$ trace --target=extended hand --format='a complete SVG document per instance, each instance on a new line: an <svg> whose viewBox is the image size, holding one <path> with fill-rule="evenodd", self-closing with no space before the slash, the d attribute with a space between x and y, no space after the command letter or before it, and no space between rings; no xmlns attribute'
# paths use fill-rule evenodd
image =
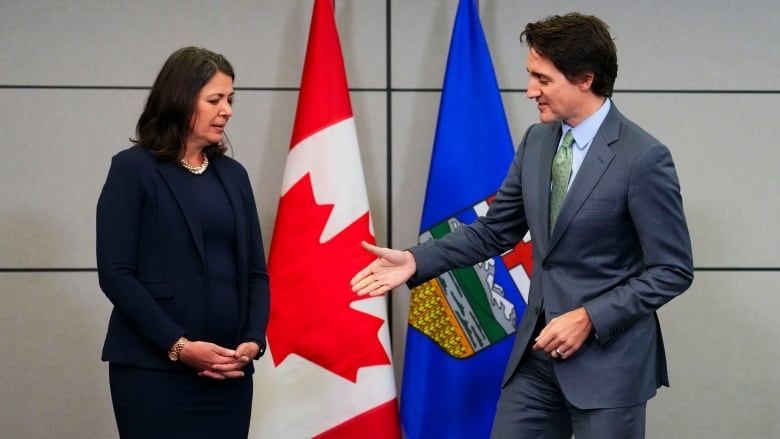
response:
<svg viewBox="0 0 780 439"><path fill-rule="evenodd" d="M592 323L588 314L584 307L580 307L550 320L535 340L533 350L543 350L548 353L554 358L566 359L575 354L589 335L592 329Z"/></svg>
<svg viewBox="0 0 780 439"><path fill-rule="evenodd" d="M352 291L362 296L366 295L375 296L382 294L405 283L416 271L416 262L411 252L379 247L362 241L362 247L377 258L354 276L350 282Z"/></svg>

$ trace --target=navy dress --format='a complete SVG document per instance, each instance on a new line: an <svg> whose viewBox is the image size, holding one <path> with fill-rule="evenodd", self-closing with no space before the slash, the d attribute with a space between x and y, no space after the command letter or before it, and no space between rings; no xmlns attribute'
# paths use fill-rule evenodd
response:
<svg viewBox="0 0 780 439"><path fill-rule="evenodd" d="M246 438L248 434L252 397L252 376L248 372L243 378L220 380L198 376L197 371L185 366L175 371L166 371L123 366L111 362L109 370L112 397L120 438ZM200 175L193 174L181 167L178 177L187 189L188 205L193 207L202 229L208 282L206 314L206 336L204 340L233 350L241 340L238 326L240 307L239 301L234 218L229 199L216 173L210 168Z"/></svg>

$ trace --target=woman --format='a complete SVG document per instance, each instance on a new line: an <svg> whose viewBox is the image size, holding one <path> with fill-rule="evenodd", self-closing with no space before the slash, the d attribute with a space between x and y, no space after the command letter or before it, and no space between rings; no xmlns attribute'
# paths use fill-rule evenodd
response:
<svg viewBox="0 0 780 439"><path fill-rule="evenodd" d="M186 47L171 54L159 73L137 124L134 145L114 156L97 207L97 258L100 287L114 305L101 358L108 362L111 393L119 433L122 438L218 437L223 438L247 438L252 400L252 360L263 355L269 310L269 284L257 211L247 172L238 162L226 156L224 130L232 112L234 71L225 57L202 48Z"/></svg>

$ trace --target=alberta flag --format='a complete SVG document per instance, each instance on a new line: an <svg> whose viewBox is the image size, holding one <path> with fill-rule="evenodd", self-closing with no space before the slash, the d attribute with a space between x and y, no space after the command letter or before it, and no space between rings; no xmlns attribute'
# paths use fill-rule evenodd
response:
<svg viewBox="0 0 780 439"><path fill-rule="evenodd" d="M268 266L271 291L271 314L267 333L269 353L257 364L251 437L282 439L314 438L323 439L399 439L400 431L394 374L391 360L386 297L360 298L353 293L349 282L354 273L371 261L373 257L361 249L360 241L375 242L343 58L336 26L332 0L315 0L294 126L284 173L277 217L271 243Z"/></svg>
<svg viewBox="0 0 780 439"><path fill-rule="evenodd" d="M531 271L531 246L527 236L516 248L502 255L471 267L448 272L413 289L411 294L401 401L402 429L409 439L446 438L489 438L503 375L520 317L524 311ZM457 12L448 57L420 230L419 242L438 238L485 214L513 159L514 151L496 78L474 0L461 0Z"/></svg>

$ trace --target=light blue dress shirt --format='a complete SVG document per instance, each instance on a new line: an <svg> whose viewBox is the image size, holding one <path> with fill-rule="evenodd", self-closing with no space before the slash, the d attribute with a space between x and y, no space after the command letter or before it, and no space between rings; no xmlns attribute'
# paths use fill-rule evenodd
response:
<svg viewBox="0 0 780 439"><path fill-rule="evenodd" d="M567 190L571 188L571 185L575 178L588 151L592 141L606 117L611 107L611 101L608 97L601 107L592 115L577 126L573 128L564 122L562 122L562 134L571 129L575 142L572 149L572 169ZM561 136L561 143L562 141L564 136ZM561 147L559 142L558 148Z"/></svg>

